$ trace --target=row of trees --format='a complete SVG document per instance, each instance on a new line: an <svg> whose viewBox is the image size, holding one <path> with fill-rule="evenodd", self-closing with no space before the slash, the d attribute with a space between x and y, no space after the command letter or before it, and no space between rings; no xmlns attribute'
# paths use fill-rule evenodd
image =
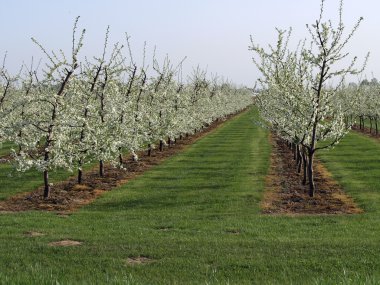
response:
<svg viewBox="0 0 380 285"><path fill-rule="evenodd" d="M182 62L174 66L167 56L161 65L154 55L150 68L145 62L145 48L143 64L138 65L134 59L127 36L125 47L116 42L110 51L107 31L102 56L80 61L78 56L83 44L85 29L76 37L78 18L74 24L71 56L67 57L62 51L48 53L40 43L33 39L45 54L49 62L41 74L33 64L29 67L24 66L19 74L12 76L6 70L4 64L0 71L0 137L2 141L12 141L18 146L13 151L14 160L17 170L22 171L32 168L42 171L44 178L44 197L48 197L50 192L49 172L57 168L65 168L71 170L78 169L78 183L82 183L82 168L84 164L99 160L99 175L104 176L104 164L108 162L123 167L123 152L128 151L137 159L137 151L147 149L150 154L158 141L161 151L167 139L170 141L187 134L191 134L216 120L243 109L252 103L251 92L243 88L237 88L227 82L221 82L216 77L209 79L204 71L197 67L184 83L181 77Z"/></svg>
<svg viewBox="0 0 380 285"><path fill-rule="evenodd" d="M305 40L300 42L296 50L289 49L289 42L291 31L278 30L277 46L271 46L266 50L255 44L252 36L250 49L255 53L254 62L262 74L260 81L262 91L257 99L258 104L262 117L277 135L292 145L295 151L297 162L297 171L301 172L303 166L303 184L309 183L309 195L314 196L315 191L313 167L314 155L319 150L335 146L352 126L346 119L359 97L353 91L352 101L347 101L348 96L346 92L342 92L346 76L361 73L364 68L355 68L357 57L353 59L346 68L342 68L342 62L349 54L343 50L358 28L362 19L361 17L350 32L345 33L345 26L342 20L343 1L340 2L339 21L336 28L330 21L323 21L324 0L322 0L319 18L311 25L306 25L310 35L310 44Z"/></svg>
<svg viewBox="0 0 380 285"><path fill-rule="evenodd" d="M364 80L358 85L351 84L346 90L346 96L353 98L354 96L359 97L357 107L352 109L350 113L350 121L352 118L357 121L360 129L363 129L365 126L365 121L367 121L370 132L378 135L379 133L380 104L380 85L375 78L370 81Z"/></svg>

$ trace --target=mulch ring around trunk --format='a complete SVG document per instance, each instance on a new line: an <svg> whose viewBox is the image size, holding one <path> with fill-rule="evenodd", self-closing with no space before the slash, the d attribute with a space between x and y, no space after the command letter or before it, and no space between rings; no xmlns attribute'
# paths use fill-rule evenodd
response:
<svg viewBox="0 0 380 285"><path fill-rule="evenodd" d="M302 185L302 175L297 173L296 168L296 163L293 158L293 154L283 141L271 135L271 142L273 146L270 169L266 179L266 187L263 200L261 204L262 213L267 214L283 214L287 215L310 214L357 214L363 212L355 203L351 197L346 194L332 177L326 168L317 160L315 160L314 170L316 191L313 198L308 195L308 185Z"/></svg>
<svg viewBox="0 0 380 285"><path fill-rule="evenodd" d="M0 214L32 210L54 211L63 214L77 209L92 202L99 196L106 192L111 190L120 185L127 183L128 181L141 174L153 166L158 164L168 157L172 156L206 135L222 124L225 121L220 120L213 123L202 131L190 136L184 137L162 151L157 150L153 150L151 156L148 156L146 151L138 153L139 161L135 161L131 158L125 161L124 169L116 168L109 165L105 165L105 174L103 178L99 176L97 167L89 171L84 171L83 176L83 183L78 186L76 177L72 177L65 181L54 183L51 187L50 197L46 199L43 198L43 188L42 186L32 192L18 194L0 202ZM233 114L226 119L233 117Z"/></svg>

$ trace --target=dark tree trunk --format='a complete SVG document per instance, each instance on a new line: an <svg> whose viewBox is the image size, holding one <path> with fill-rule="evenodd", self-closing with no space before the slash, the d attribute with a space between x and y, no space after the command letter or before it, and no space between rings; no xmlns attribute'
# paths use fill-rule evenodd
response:
<svg viewBox="0 0 380 285"><path fill-rule="evenodd" d="M46 170L43 172L44 180L44 193L43 195L45 199L49 198L50 194L49 176L48 170Z"/></svg>
<svg viewBox="0 0 380 285"><path fill-rule="evenodd" d="M169 148L171 145L171 140L169 136L167 142Z"/></svg>
<svg viewBox="0 0 380 285"><path fill-rule="evenodd" d="M148 150L147 155L150 156L151 156L151 150L152 152L151 144L148 144Z"/></svg>
<svg viewBox="0 0 380 285"><path fill-rule="evenodd" d="M163 145L163 140L160 140L160 144L159 149L161 151L163 151L164 143Z"/></svg>
<svg viewBox="0 0 380 285"><path fill-rule="evenodd" d="M123 163L123 157L120 151L119 158L119 163L122 167Z"/></svg>
<svg viewBox="0 0 380 285"><path fill-rule="evenodd" d="M77 182L78 184L82 184L83 171L80 169L78 169L78 173Z"/></svg>
<svg viewBox="0 0 380 285"><path fill-rule="evenodd" d="M103 177L104 175L104 164L103 160L100 160L99 163L99 176Z"/></svg>
<svg viewBox="0 0 380 285"><path fill-rule="evenodd" d="M313 150L309 150L308 157L308 170L309 188L309 195L310 197L314 197L315 190L314 177L313 166L314 152Z"/></svg>
<svg viewBox="0 0 380 285"><path fill-rule="evenodd" d="M303 179L302 184L305 185L306 185L307 179L307 157L305 152L303 149L302 153L303 175Z"/></svg>
<svg viewBox="0 0 380 285"><path fill-rule="evenodd" d="M300 151L300 147L298 144L296 147L296 154L297 158L296 160L297 168L297 172L300 173L301 171L302 160Z"/></svg>
<svg viewBox="0 0 380 285"><path fill-rule="evenodd" d="M78 162L78 167L79 165L78 170L77 183L80 184L82 184L83 173L82 169L83 161L81 158Z"/></svg>
<svg viewBox="0 0 380 285"><path fill-rule="evenodd" d="M377 136L378 134L378 119L379 118L375 117L375 132Z"/></svg>
<svg viewBox="0 0 380 285"><path fill-rule="evenodd" d="M18 156L21 152L22 150L22 147L20 143L18 146L18 154L17 152ZM22 136L22 132L20 129L18 136L20 139Z"/></svg>

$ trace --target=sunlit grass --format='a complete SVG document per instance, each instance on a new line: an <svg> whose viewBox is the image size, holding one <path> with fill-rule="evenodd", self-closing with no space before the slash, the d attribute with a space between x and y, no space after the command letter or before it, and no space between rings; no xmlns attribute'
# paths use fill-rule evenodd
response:
<svg viewBox="0 0 380 285"><path fill-rule="evenodd" d="M348 193L365 209L366 214L347 216L314 216L292 217L268 216L260 214L259 204L262 197L265 176L268 168L270 149L267 132L254 124L255 111L253 110L229 122L176 156L171 158L127 184L103 196L92 204L65 218L52 213L32 212L0 215L0 284L112 284L378 284L380 280L380 214L378 178L380 170L375 168L379 165L380 144L373 140L354 134L347 136L338 147L328 152L320 152L319 156ZM71 239L84 242L82 246L67 248L50 248L47 243L61 239ZM154 262L144 265L128 265L127 257L142 256L151 258ZM24 231L38 231L46 235L32 238L23 236ZM9 180L4 176L2 184Z"/></svg>

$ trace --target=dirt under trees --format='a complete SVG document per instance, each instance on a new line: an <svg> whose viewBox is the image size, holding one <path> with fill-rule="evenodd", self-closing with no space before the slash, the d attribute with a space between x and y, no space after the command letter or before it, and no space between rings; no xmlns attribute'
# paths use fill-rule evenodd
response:
<svg viewBox="0 0 380 285"><path fill-rule="evenodd" d="M332 177L326 168L317 159L315 166L315 181L316 191L314 197L308 196L308 185L302 185L302 175L297 173L296 161L291 150L287 147L286 143L275 136L271 135L270 139L273 146L269 173L266 178L266 187L264 197L261 204L263 214L286 214L290 215L297 214L357 214L363 212L355 203L351 197L346 194Z"/></svg>
<svg viewBox="0 0 380 285"><path fill-rule="evenodd" d="M354 125L352 128L352 130L353 130L360 133L367 135L367 136L375 138L380 139L380 133L375 133L377 132L373 129L363 126Z"/></svg>
<svg viewBox="0 0 380 285"><path fill-rule="evenodd" d="M43 185L31 192L18 194L0 202L0 213L34 210L52 211L64 215L94 201L99 196L125 183L171 156L177 153L218 127L224 121L218 121L191 136L186 136L173 142L169 147L165 147L162 151L156 150L152 151L150 157L146 151L138 153L140 160L134 161L132 157L125 159L124 169L116 168L109 165L105 166L105 176L100 178L97 166L83 174L83 184L77 184L77 178L74 176L64 181L52 184L51 196L47 199L43 197ZM308 194L308 186L301 183L302 179L301 175L296 172L296 164L292 152L283 141L271 135L270 140L273 146L270 168L266 180L266 189L261 205L263 214L355 214L363 212L350 197L345 194L324 166L317 159L315 169L316 196L310 198Z"/></svg>
<svg viewBox="0 0 380 285"><path fill-rule="evenodd" d="M51 187L51 194L48 199L43 197L44 186L42 186L31 192L18 194L0 202L0 213L36 210L54 211L63 214L77 209L92 202L99 196L106 192L111 190L118 186L126 183L130 180L156 165L160 163L165 159L177 153L209 133L222 124L225 120L218 120L194 134L190 136L184 136L167 146L161 152L157 149L152 151L149 156L147 151L138 152L139 161L134 161L133 157L124 158L124 169L116 168L106 164L104 170L105 174L102 178L99 175L98 165L89 171L84 171L82 184L77 184L77 178L75 175L64 181L55 183ZM229 115L227 120L231 118L236 115Z"/></svg>

